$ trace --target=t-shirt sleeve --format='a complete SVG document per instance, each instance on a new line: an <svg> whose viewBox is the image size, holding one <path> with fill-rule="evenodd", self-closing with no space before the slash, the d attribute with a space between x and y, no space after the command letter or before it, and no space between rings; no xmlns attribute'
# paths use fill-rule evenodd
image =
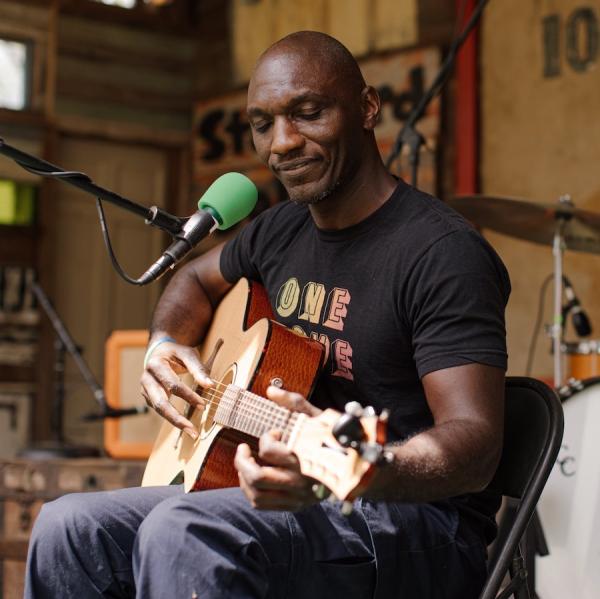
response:
<svg viewBox="0 0 600 599"><path fill-rule="evenodd" d="M474 231L460 230L449 234L435 242L417 262L408 280L405 308L412 334L414 357L418 373L421 378L429 372L470 363L480 363L506 369L507 365L506 338L504 313L510 290L510 281L504 265L489 244Z"/></svg>
<svg viewBox="0 0 600 599"><path fill-rule="evenodd" d="M241 229L235 237L227 241L223 248L220 258L220 268L223 276L229 283L234 283L242 277L261 282L260 267L261 258L260 251L264 244L264 232L268 226L269 216L268 211L262 213Z"/></svg>

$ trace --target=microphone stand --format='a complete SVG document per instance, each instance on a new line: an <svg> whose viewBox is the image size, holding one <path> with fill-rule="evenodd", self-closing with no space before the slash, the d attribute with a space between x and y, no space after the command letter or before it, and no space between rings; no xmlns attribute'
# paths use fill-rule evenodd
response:
<svg viewBox="0 0 600 599"><path fill-rule="evenodd" d="M473 11L463 31L454 41L435 79L407 119L403 125L385 162L385 166L389 169L394 161L400 154L404 145L409 147L409 163L411 167L411 184L416 188L418 179L418 172L421 146L425 144L425 140L422 134L417 131L416 124L423 115L431 102L438 94L452 71L457 53L464 43L471 32L477 24L485 7L490 0L481 0Z"/></svg>
<svg viewBox="0 0 600 599"><path fill-rule="evenodd" d="M12 159L20 166L29 172L37 175L58 178L96 197L116 205L145 219L145 223L156 227L168 233L174 237L181 233L183 227L188 219L175 216L156 206L148 207L141 205L121 196L94 183L89 176L83 173L74 171L66 171L57 166L26 153L7 144L4 140L0 137L0 153Z"/></svg>
<svg viewBox="0 0 600 599"><path fill-rule="evenodd" d="M63 418L64 412L65 384L64 380L65 372L66 351L71 356L101 409L100 414L88 414L83 418L88 421L112 417L120 417L128 415L139 414L146 412L146 408L135 408L115 409L108 405L103 388L99 384L82 355L78 347L44 291L35 281L30 287L33 293L49 319L55 331L56 335L54 346L55 351L54 372L54 396L52 404L51 421L51 440L35 444L21 451L19 457L31 459L98 457L101 453L96 447L72 445L66 442L64 434L64 425Z"/></svg>

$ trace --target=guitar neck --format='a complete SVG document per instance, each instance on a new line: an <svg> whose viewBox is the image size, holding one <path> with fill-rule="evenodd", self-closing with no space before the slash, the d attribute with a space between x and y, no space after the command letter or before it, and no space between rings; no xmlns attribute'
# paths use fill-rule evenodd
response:
<svg viewBox="0 0 600 599"><path fill-rule="evenodd" d="M275 429L282 431L282 441L287 442L291 435L300 414L289 410L268 399L233 385L227 385L222 392L215 414L214 419L218 424L255 437L259 437L267 431Z"/></svg>

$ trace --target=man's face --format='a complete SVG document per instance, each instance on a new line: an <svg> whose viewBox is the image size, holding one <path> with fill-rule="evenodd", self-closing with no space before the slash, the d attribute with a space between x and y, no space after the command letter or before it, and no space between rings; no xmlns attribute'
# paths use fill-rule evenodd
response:
<svg viewBox="0 0 600 599"><path fill-rule="evenodd" d="M352 91L324 67L306 59L297 53L280 51L262 61L250 82L248 94L248 115L252 130L253 140L258 154L283 184L291 200L302 203L316 203L326 198L333 190L342 185L358 168L364 139L360 106L360 92Z"/></svg>

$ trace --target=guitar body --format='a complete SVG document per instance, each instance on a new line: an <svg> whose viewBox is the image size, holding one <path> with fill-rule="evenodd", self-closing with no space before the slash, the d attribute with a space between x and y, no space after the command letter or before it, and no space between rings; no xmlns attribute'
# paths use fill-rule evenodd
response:
<svg viewBox="0 0 600 599"><path fill-rule="evenodd" d="M213 380L223 384L202 393L208 403L203 411L193 410L188 417L200 433L196 442L165 421L156 440L143 477L142 486L168 485L179 480L182 472L185 491L238 486L238 477L233 465L233 459L238 443L245 442L256 449L257 438L224 426L214 421L221 402L223 385L233 385L265 397L267 387L274 381L281 382L282 388L310 397L323 359L323 348L321 344L302 336L271 320L272 314L265 290L260 285L241 279L225 297L216 310L210 328L200 351L202 362L211 364L210 375ZM169 401L183 414L189 409L187 402L173 396ZM190 376L185 382L193 384Z"/></svg>

